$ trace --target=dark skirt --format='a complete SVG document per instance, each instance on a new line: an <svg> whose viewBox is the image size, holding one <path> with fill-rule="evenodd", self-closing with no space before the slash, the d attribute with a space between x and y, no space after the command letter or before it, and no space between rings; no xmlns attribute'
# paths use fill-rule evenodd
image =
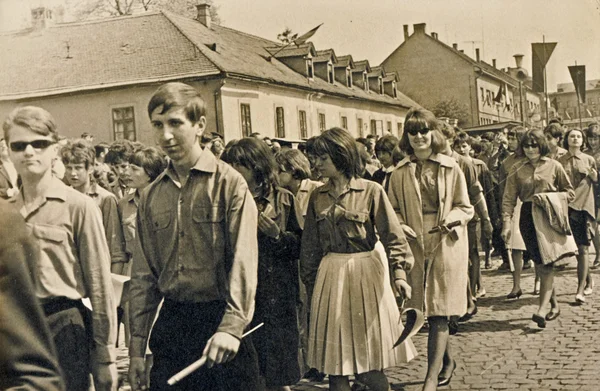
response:
<svg viewBox="0 0 600 391"><path fill-rule="evenodd" d="M535 264L543 264L539 248L532 212L532 202L524 202L521 209L519 224L521 235L525 244L526 249Z"/></svg>
<svg viewBox="0 0 600 391"><path fill-rule="evenodd" d="M576 210L569 208L569 222L575 241L578 246L589 246L591 241L590 231L588 228L588 214L584 211Z"/></svg>

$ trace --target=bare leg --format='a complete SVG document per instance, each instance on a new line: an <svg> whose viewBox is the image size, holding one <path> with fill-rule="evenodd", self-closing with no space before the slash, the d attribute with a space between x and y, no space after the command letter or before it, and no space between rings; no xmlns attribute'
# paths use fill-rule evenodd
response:
<svg viewBox="0 0 600 391"><path fill-rule="evenodd" d="M540 264L536 264L536 270L539 271L540 281L540 291L539 306L537 314L544 318L548 311L547 308L552 296L555 296L553 289L554 272L552 268L552 265L546 266Z"/></svg>
<svg viewBox="0 0 600 391"><path fill-rule="evenodd" d="M333 391L351 391L351 389L348 378L347 376L331 376L330 374L329 378L329 382L330 390Z"/></svg>
<svg viewBox="0 0 600 391"><path fill-rule="evenodd" d="M521 290L520 284L523 265L523 251L519 250L512 250L512 256L514 265L513 278L513 286L511 294L515 294Z"/></svg>
<svg viewBox="0 0 600 391"><path fill-rule="evenodd" d="M579 254L577 256L577 270L578 280L577 295L583 295L583 292L586 286L589 268L588 246L579 245L578 250Z"/></svg>
<svg viewBox="0 0 600 391"><path fill-rule="evenodd" d="M593 243L595 250L595 259L593 263L594 266L597 266L600 262L600 225L596 221L594 224L595 230L595 234L593 238Z"/></svg>
<svg viewBox="0 0 600 391"><path fill-rule="evenodd" d="M356 376L359 381L369 387L369 390L376 391L388 391L390 388L388 380L384 373L381 371L376 370L364 373L363 373Z"/></svg>
<svg viewBox="0 0 600 391"><path fill-rule="evenodd" d="M447 347L449 335L448 324L447 318L443 317L430 317L428 319L430 327L428 338L428 368L425 381L423 388L423 391L433 391L437 389L438 379L442 366Z"/></svg>
<svg viewBox="0 0 600 391"><path fill-rule="evenodd" d="M472 313L474 310L476 306L475 302L473 299L473 293L471 289L471 285L469 282L467 285L467 293L466 291L467 297L467 313Z"/></svg>

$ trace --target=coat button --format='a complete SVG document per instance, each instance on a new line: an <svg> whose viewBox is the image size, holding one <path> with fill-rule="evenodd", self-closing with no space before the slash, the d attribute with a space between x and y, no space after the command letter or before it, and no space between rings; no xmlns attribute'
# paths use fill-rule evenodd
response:
<svg viewBox="0 0 600 391"><path fill-rule="evenodd" d="M271 266L270 265L267 269L268 272L271 273L273 272L273 267Z"/></svg>

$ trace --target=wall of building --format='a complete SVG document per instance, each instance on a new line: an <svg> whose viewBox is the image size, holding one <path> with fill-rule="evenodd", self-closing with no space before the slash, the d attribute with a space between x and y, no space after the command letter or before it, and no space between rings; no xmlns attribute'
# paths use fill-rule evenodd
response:
<svg viewBox="0 0 600 391"><path fill-rule="evenodd" d="M478 108L479 112L479 125L484 125L494 123L511 121L515 119L514 108L515 97L511 88L507 88L507 95L509 102L514 103L508 107L505 101L498 105L494 100L503 84L492 78L483 75L477 79Z"/></svg>
<svg viewBox="0 0 600 391"><path fill-rule="evenodd" d="M555 103L557 107L557 113L562 119L566 126L573 127L579 127L579 109L577 96L575 92L566 92L562 93L555 93L550 96L550 101ZM593 122L600 122L600 89L586 90L586 104L580 104L582 125L586 126Z"/></svg>
<svg viewBox="0 0 600 391"><path fill-rule="evenodd" d="M470 123L464 125L468 127L478 125L477 110L477 97L475 93L475 79L472 65L459 56L453 53L451 49L445 48L421 32L416 32L390 55L382 64L386 72L397 72L399 76L398 90L402 92L425 107L432 108L440 101L447 100L453 98L464 104L472 114Z"/></svg>
<svg viewBox="0 0 600 391"><path fill-rule="evenodd" d="M33 105L42 107L50 112L56 120L59 134L75 139L85 132L93 134L96 142L104 141L109 142L114 141L112 109L126 107L133 107L134 113L136 136L136 140L149 145L155 144L147 111L148 102L159 84L151 85L137 86L85 93L81 92L68 95L63 95L16 101L0 101L0 119L4 120L13 108L22 105ZM205 99L206 106L208 127L211 131L217 129L216 121L214 91L218 89L220 81L189 82L197 88Z"/></svg>
<svg viewBox="0 0 600 391"><path fill-rule="evenodd" d="M383 134L387 131L388 121L391 125L392 134L397 135L398 124L403 124L407 109L370 102L333 97L318 93L312 93L291 88L228 79L226 83L221 89L221 99L223 110L224 132L226 141L242 137L242 126L240 104L250 104L252 132L258 132L265 136L276 137L276 107L283 107L284 111L285 131L285 139L301 140L299 110L305 111L307 118L307 137L311 137L320 133L319 126L319 114L325 114L326 128L342 127L342 115L347 118L348 130L355 138L370 133L370 126L371 120L380 121L381 126L379 134ZM358 128L358 118L363 119L363 127L362 132Z"/></svg>

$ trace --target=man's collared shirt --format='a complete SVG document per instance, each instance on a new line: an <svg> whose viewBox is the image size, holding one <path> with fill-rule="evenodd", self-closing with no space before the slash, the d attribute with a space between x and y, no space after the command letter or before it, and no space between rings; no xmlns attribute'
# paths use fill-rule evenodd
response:
<svg viewBox="0 0 600 391"><path fill-rule="evenodd" d="M92 183L86 194L93 199L101 210L103 223L104 228L111 259L111 263L127 262L128 258L125 252L125 242L124 235L119 217L117 205L117 199L114 194L103 188L96 183Z"/></svg>
<svg viewBox="0 0 600 391"><path fill-rule="evenodd" d="M138 235L143 253L143 259L134 260L130 293L131 332L130 357L143 357L147 340L157 307L162 297L174 301L195 303L219 300L226 301L226 312L217 330L240 338L253 317L258 263L257 227L258 213L256 205L242 176L226 163L217 160L209 149L203 149L186 182L182 188L171 162L166 171L142 192L139 204L137 222Z"/></svg>
<svg viewBox="0 0 600 391"><path fill-rule="evenodd" d="M74 300L89 298L93 307L92 318L93 339L95 343L95 354L99 362L113 362L116 358L115 344L116 340L116 304L113 300L113 289L110 271L110 256L104 233L100 211L94 202L87 196L67 186L54 176L42 201L28 212L25 207L22 192L11 200L24 218L40 246L41 254L34 277L36 281L36 295L43 303L62 297Z"/></svg>

